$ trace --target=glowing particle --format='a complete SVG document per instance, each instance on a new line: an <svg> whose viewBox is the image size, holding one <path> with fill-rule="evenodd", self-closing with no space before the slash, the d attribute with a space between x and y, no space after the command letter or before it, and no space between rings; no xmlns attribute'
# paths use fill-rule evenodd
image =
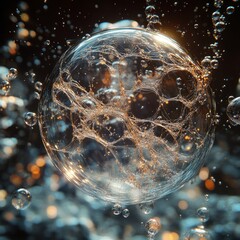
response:
<svg viewBox="0 0 240 240"><path fill-rule="evenodd" d="M32 198L31 193L27 190L23 188L18 189L16 192L15 191L12 197L12 205L18 210L24 210L29 207L30 203L31 205L31 200Z"/></svg>

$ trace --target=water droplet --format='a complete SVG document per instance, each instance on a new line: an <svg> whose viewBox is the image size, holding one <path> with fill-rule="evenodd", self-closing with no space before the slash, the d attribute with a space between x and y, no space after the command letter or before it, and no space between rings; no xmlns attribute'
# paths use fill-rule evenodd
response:
<svg viewBox="0 0 240 240"><path fill-rule="evenodd" d="M38 81L37 81L34 86L36 91L41 92L42 90L42 83Z"/></svg>
<svg viewBox="0 0 240 240"><path fill-rule="evenodd" d="M151 202L147 203L139 204L139 207L141 211L145 214L148 214L152 212L150 211L152 211L154 207L153 202Z"/></svg>
<svg viewBox="0 0 240 240"><path fill-rule="evenodd" d="M240 97L238 97L234 99L228 104L226 112L230 120L235 123L239 125L240 123Z"/></svg>
<svg viewBox="0 0 240 240"><path fill-rule="evenodd" d="M212 61L211 59L211 66L213 69L217 69L219 65L219 63L217 59L213 59Z"/></svg>
<svg viewBox="0 0 240 240"><path fill-rule="evenodd" d="M112 206L112 211L114 215L120 215L122 211L122 206L119 204L114 204L113 208Z"/></svg>
<svg viewBox="0 0 240 240"><path fill-rule="evenodd" d="M37 122L37 117L36 113L32 112L28 112L24 113L24 121L26 125L30 126L34 126Z"/></svg>
<svg viewBox="0 0 240 240"><path fill-rule="evenodd" d="M197 23L195 24L194 25L194 29L198 29L199 25Z"/></svg>
<svg viewBox="0 0 240 240"><path fill-rule="evenodd" d="M130 213L129 209L125 208L127 209L123 209L122 214L124 218L128 218L130 214Z"/></svg>
<svg viewBox="0 0 240 240"><path fill-rule="evenodd" d="M194 228L190 230L186 235L185 233L184 240L212 240L212 238L210 234L207 230L202 227L196 227L198 228Z"/></svg>
<svg viewBox="0 0 240 240"><path fill-rule="evenodd" d="M8 80L12 80L16 78L18 73L17 69L15 68L10 68L8 73L7 76Z"/></svg>
<svg viewBox="0 0 240 240"><path fill-rule="evenodd" d="M31 193L27 190L23 188L19 189L15 192L13 194L12 199L11 201L13 206L18 210L23 210L27 208L31 204L31 200L32 198Z"/></svg>
<svg viewBox="0 0 240 240"><path fill-rule="evenodd" d="M153 238L159 231L161 227L161 223L160 218L156 217L152 218L151 218L146 222L145 227L148 233L148 236L151 238Z"/></svg>
<svg viewBox="0 0 240 240"><path fill-rule="evenodd" d="M197 214L201 221L203 222L207 222L209 219L209 212L208 208L204 207L202 207L197 210Z"/></svg>
<svg viewBox="0 0 240 240"><path fill-rule="evenodd" d="M226 13L229 15L233 14L235 10L234 6L228 6L226 10Z"/></svg>
<svg viewBox="0 0 240 240"><path fill-rule="evenodd" d="M3 96L7 94L10 90L11 86L9 82L10 81L5 80L1 78L0 79L0 95Z"/></svg>

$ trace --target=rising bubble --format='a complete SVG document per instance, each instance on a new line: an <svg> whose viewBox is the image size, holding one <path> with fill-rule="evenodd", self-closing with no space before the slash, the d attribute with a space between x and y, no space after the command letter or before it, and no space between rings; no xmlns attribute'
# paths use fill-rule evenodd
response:
<svg viewBox="0 0 240 240"><path fill-rule="evenodd" d="M36 113L32 112L25 112L23 118L24 116L24 121L26 125L30 126L34 126L37 122L37 117Z"/></svg>
<svg viewBox="0 0 240 240"><path fill-rule="evenodd" d="M233 6L228 6L226 10L226 13L229 15L233 14L235 10L235 7Z"/></svg>
<svg viewBox="0 0 240 240"><path fill-rule="evenodd" d="M209 212L208 208L204 207L202 207L197 210L197 214L201 221L204 222L208 221L209 219Z"/></svg>
<svg viewBox="0 0 240 240"><path fill-rule="evenodd" d="M120 215L122 211L122 206L119 204L114 204L113 208L112 206L112 211L114 215Z"/></svg>
<svg viewBox="0 0 240 240"><path fill-rule="evenodd" d="M236 124L240 125L240 97L237 97L237 98L230 100L232 101L228 104L227 109L226 111L228 116L230 120Z"/></svg>
<svg viewBox="0 0 240 240"><path fill-rule="evenodd" d="M148 237L151 239L155 238L154 237L159 231L161 227L161 223L160 218L156 217L152 217L154 218L151 218L146 222L145 227L148 233Z"/></svg>
<svg viewBox="0 0 240 240"><path fill-rule="evenodd" d="M202 227L197 227L199 228L194 228L190 230L186 235L185 233L184 240L213 240L210 234L207 230Z"/></svg>
<svg viewBox="0 0 240 240"><path fill-rule="evenodd" d="M24 210L29 207L30 203L31 205L31 200L32 198L31 193L27 190L23 188L19 189L13 193L11 203L12 201L12 205L18 210Z"/></svg>

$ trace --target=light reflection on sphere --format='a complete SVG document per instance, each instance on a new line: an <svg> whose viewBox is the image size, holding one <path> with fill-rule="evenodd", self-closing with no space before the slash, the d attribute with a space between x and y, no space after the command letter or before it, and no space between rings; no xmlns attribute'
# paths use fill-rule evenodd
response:
<svg viewBox="0 0 240 240"><path fill-rule="evenodd" d="M166 36L143 29L124 28L104 31L76 44L67 51L61 58L46 82L39 105L39 123L43 141L47 151L53 162L68 179L75 184L83 191L91 195L107 201L128 204L146 202L160 198L178 189L186 182L195 176L204 162L204 157L212 145L213 133L213 127L212 116L214 112L213 102L208 87L208 80L203 71L179 46L176 42Z"/></svg>

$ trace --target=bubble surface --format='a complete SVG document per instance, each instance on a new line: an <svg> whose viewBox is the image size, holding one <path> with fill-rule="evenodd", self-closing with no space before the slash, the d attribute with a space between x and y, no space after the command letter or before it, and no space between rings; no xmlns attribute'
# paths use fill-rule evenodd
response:
<svg viewBox="0 0 240 240"><path fill-rule="evenodd" d="M12 201L12 205L18 210L24 210L30 206L32 198L31 194L27 189L21 188L19 189L13 193L11 203Z"/></svg>
<svg viewBox="0 0 240 240"><path fill-rule="evenodd" d="M197 214L201 221L203 222L207 222L209 219L209 212L208 208L204 207L202 207L197 210Z"/></svg>
<svg viewBox="0 0 240 240"><path fill-rule="evenodd" d="M32 112L25 112L23 118L24 116L24 121L26 125L31 126L32 126L36 125L37 121L37 117L36 113Z"/></svg>
<svg viewBox="0 0 240 240"><path fill-rule="evenodd" d="M84 192L107 201L125 204L133 204L152 201L172 192L178 189L186 182L196 175L204 161L204 157L211 147L213 138L213 124L211 117L214 113L214 105L209 90L209 81L204 74L202 68L193 62L190 58L175 41L161 34L145 29L126 28L103 31L75 44L64 54L47 80L44 86L39 106L39 124L44 145L53 162L63 173L67 179L75 184Z"/></svg>
<svg viewBox="0 0 240 240"><path fill-rule="evenodd" d="M236 124L240 125L240 97L238 97L233 99L232 99L230 103L228 104L226 112L230 120Z"/></svg>
<svg viewBox="0 0 240 240"><path fill-rule="evenodd" d="M184 240L213 240L213 237L212 239L211 235L206 229L202 227L197 227L199 228L194 228L190 230L187 234L185 234Z"/></svg>

